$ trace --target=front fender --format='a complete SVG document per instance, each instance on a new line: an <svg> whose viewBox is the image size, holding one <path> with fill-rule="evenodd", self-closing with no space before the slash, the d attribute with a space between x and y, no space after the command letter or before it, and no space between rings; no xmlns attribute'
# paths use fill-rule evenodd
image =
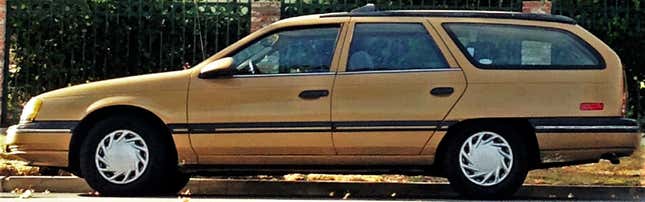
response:
<svg viewBox="0 0 645 202"><path fill-rule="evenodd" d="M48 98L44 99L41 109L36 118L37 121L54 121L58 120L71 121L80 121L91 113L104 108L114 106L131 106L136 107L150 111L158 117L165 123L186 123L186 91L149 91L128 95L97 95L75 96L56 98Z"/></svg>
<svg viewBox="0 0 645 202"><path fill-rule="evenodd" d="M97 100L88 106L85 111L85 116L86 116L100 109L117 106L130 106L140 108L148 111L152 113L161 119L164 123L168 123L168 121L172 121L173 112L166 109L164 110L163 104L157 102L149 98L137 96L113 96L111 97L107 97Z"/></svg>

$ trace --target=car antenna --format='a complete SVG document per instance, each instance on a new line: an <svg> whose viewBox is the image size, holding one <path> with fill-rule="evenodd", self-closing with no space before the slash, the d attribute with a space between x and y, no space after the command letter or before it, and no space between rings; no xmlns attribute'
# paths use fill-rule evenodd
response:
<svg viewBox="0 0 645 202"><path fill-rule="evenodd" d="M350 13L356 13L369 12L373 12L377 10L375 5L372 3L368 3L362 7L356 8L350 11Z"/></svg>

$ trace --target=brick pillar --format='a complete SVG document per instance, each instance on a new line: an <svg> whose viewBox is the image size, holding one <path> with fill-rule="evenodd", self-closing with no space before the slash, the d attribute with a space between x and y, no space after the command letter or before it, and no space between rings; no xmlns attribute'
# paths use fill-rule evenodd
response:
<svg viewBox="0 0 645 202"><path fill-rule="evenodd" d="M251 8L251 33L258 30L279 20L280 20L281 1L253 1Z"/></svg>
<svg viewBox="0 0 645 202"><path fill-rule="evenodd" d="M541 1L523 1L523 7L522 12L527 13L547 14L551 14L552 2L547 0L543 0Z"/></svg>

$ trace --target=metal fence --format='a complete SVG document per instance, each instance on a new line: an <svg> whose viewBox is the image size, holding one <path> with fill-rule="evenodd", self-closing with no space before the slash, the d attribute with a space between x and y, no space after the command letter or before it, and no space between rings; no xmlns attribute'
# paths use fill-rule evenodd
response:
<svg viewBox="0 0 645 202"><path fill-rule="evenodd" d="M4 79L2 125L16 122L23 104L31 97L45 91L76 84L123 76L181 69L184 64L195 64L249 33L251 0L7 0L7 45L10 49L9 59L10 63L5 68Z"/></svg>
<svg viewBox="0 0 645 202"><path fill-rule="evenodd" d="M374 3L379 10L391 10L436 9L474 10L489 10L512 11L522 11L522 0L281 0L281 17L284 18L310 14L334 12L347 11L364 5L367 3Z"/></svg>

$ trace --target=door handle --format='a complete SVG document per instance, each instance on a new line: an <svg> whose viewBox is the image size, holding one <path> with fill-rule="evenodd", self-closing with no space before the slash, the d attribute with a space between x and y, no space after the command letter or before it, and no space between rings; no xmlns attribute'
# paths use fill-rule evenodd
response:
<svg viewBox="0 0 645 202"><path fill-rule="evenodd" d="M329 91L327 90L304 90L306 91L302 91L299 95L300 98L307 100L313 99L317 99L323 97L325 97L329 95Z"/></svg>
<svg viewBox="0 0 645 202"><path fill-rule="evenodd" d="M450 87L436 87L438 88L434 88L431 90L431 94L437 96L443 96L452 95L450 94L454 93L454 88Z"/></svg>

